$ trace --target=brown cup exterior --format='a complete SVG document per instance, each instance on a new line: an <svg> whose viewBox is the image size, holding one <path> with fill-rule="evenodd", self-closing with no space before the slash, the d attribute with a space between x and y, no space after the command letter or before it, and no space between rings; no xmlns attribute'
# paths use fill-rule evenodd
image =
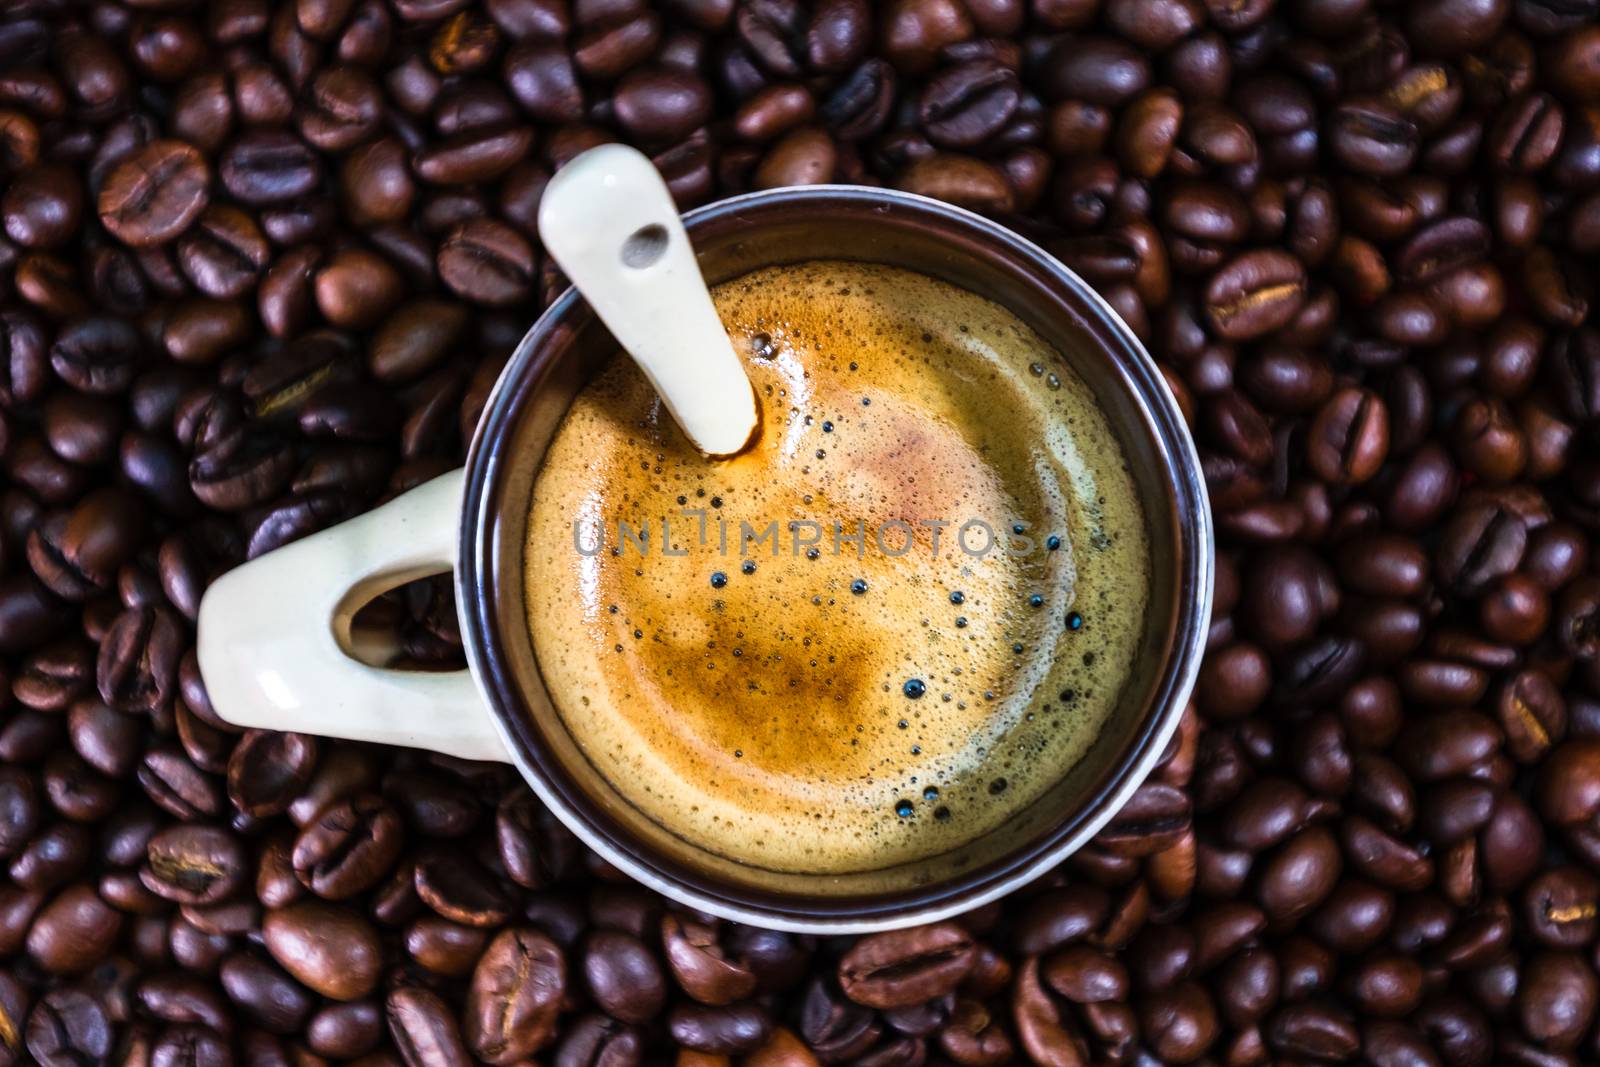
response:
<svg viewBox="0 0 1600 1067"><path fill-rule="evenodd" d="M749 194L694 210L683 219L708 283L715 284L765 266L819 259L852 259L896 265L940 278L1005 305L1045 338L1089 385L1118 432L1146 512L1152 563L1150 609L1132 680L1089 753L1041 797L994 831L956 850L877 871L828 875L763 870L717 856L646 818L624 800L584 758L565 728L540 676L523 609L525 527L534 479L559 422L577 392L618 348L576 291L568 290L538 320L513 354L486 405L469 454L457 569L458 603L468 657L513 760L554 814L605 859L651 888L688 905L742 922L798 931L840 933L900 927L956 914L992 900L1051 868L1084 843L1118 810L1154 766L1176 728L1194 683L1209 620L1212 586L1212 523L1198 458L1176 403L1152 359L1120 319L1083 281L1035 245L983 217L927 198L865 187L816 186Z"/></svg>

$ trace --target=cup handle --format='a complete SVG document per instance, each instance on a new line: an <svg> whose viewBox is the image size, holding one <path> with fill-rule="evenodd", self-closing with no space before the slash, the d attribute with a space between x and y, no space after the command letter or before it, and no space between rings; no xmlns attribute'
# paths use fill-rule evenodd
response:
<svg viewBox="0 0 1600 1067"><path fill-rule="evenodd" d="M427 749L467 759L509 761L509 756L469 672L398 671L360 661L346 650L362 646L351 630L354 613L375 596L407 582L454 568L465 471L457 470L438 477L365 514L268 553L223 575L206 590L198 616L197 660L214 709L224 719L239 726L296 732Z"/></svg>

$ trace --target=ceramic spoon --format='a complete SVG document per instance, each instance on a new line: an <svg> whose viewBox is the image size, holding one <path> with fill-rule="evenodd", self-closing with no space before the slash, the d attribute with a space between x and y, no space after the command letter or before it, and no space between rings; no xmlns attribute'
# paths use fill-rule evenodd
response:
<svg viewBox="0 0 1600 1067"><path fill-rule="evenodd" d="M752 386L721 324L671 195L650 160L632 147L613 143L592 149L570 161L550 181L541 201L538 223L543 245L624 349L636 361L688 438L702 451L713 456L733 455L748 443L756 427L757 414Z"/></svg>

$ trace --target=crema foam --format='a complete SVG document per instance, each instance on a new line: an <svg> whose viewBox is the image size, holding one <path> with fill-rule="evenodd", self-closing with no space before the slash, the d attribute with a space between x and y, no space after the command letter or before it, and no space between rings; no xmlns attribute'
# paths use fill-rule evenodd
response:
<svg viewBox="0 0 1600 1067"><path fill-rule="evenodd" d="M633 362L621 353L579 394L554 438L535 486L527 529L526 606L541 671L561 716L588 759L623 797L665 828L733 860L777 870L835 874L876 869L950 850L991 830L1035 799L1085 754L1128 683L1148 601L1149 565L1145 519L1116 434L1088 388L1034 331L999 305L933 278L889 266L815 261L758 271L714 288L714 302L756 389L762 420L757 441L734 459L707 459L685 439Z"/></svg>

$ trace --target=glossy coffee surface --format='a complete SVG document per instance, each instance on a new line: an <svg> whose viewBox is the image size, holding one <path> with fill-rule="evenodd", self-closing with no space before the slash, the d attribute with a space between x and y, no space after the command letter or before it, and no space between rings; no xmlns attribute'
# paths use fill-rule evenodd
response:
<svg viewBox="0 0 1600 1067"><path fill-rule="evenodd" d="M526 604L541 671L566 724L587 756L622 795L659 823L731 859L777 870L844 873L878 868L952 849L1001 823L1058 779L1092 743L1128 676L1147 596L1148 552L1143 515L1116 436L1088 390L1033 330L994 302L898 267L816 261L759 271L715 288L716 305L757 391L763 424L756 445L731 461L704 458L685 440L631 360L621 355L578 397L546 456L529 517Z"/></svg>

